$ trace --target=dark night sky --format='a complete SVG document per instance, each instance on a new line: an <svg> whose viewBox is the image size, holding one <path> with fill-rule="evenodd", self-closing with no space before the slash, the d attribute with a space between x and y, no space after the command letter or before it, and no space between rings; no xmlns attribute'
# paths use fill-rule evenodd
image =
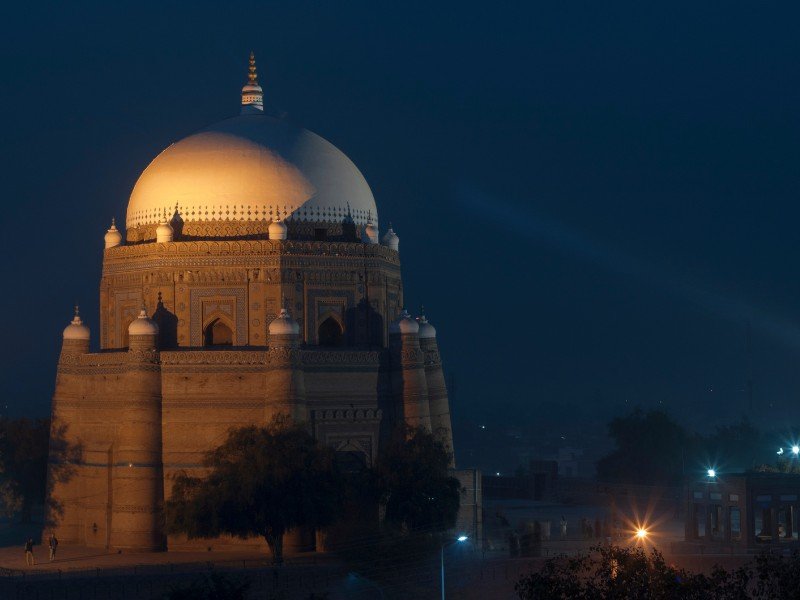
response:
<svg viewBox="0 0 800 600"><path fill-rule="evenodd" d="M123 221L127 199L139 173L161 149L198 128L237 113L248 51L255 49L267 104L331 141L352 158L372 185L384 230L390 220L400 235L407 306L424 305L439 334L446 367L457 379L454 415L462 428L484 421L499 425L600 419L636 404L667 407L697 427L738 416L745 406L745 322L752 320L755 398L770 423L781 422L800 394L800 258L797 150L800 139L797 24L800 11L794 3L640 3L529 3L524 7L337 2L293 3L73 4L4 7L0 16L1 77L0 198L3 208L3 334L0 393L11 414L47 415L62 331L77 300L96 337L102 237L112 215Z"/></svg>

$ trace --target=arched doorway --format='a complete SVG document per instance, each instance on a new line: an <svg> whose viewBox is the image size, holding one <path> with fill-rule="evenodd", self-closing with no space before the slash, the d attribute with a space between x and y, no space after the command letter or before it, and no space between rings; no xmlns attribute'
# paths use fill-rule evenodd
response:
<svg viewBox="0 0 800 600"><path fill-rule="evenodd" d="M204 332L204 346L232 346L233 342L233 333L231 328L224 322L218 318L208 324Z"/></svg>
<svg viewBox="0 0 800 600"><path fill-rule="evenodd" d="M330 347L341 346L343 342L343 332L341 324L336 319L330 316L319 325L318 332L318 342L320 346L326 346Z"/></svg>

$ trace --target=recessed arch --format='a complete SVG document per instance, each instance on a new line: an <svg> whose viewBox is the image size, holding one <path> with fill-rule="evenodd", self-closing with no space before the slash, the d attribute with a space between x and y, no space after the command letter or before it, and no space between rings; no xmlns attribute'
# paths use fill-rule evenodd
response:
<svg viewBox="0 0 800 600"><path fill-rule="evenodd" d="M344 333L342 325L332 314L321 322L318 328L317 337L319 346L334 347L342 346L344 342Z"/></svg>
<svg viewBox="0 0 800 600"><path fill-rule="evenodd" d="M233 346L233 330L231 326L221 318L215 318L206 325L203 333L204 346Z"/></svg>

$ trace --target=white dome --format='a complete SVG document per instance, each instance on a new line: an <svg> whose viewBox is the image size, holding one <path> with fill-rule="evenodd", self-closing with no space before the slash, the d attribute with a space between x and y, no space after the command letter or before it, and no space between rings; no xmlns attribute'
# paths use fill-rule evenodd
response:
<svg viewBox="0 0 800 600"><path fill-rule="evenodd" d="M381 240L383 245L393 250L398 251L399 249L399 238L390 226L386 233Z"/></svg>
<svg viewBox="0 0 800 600"><path fill-rule="evenodd" d="M114 219L112 219L111 227L109 228L104 237L105 247L106 249L111 248L118 246L122 243L122 235L120 231L116 228Z"/></svg>
<svg viewBox="0 0 800 600"><path fill-rule="evenodd" d="M425 315L420 315L417 320L419 327L419 339L430 339L436 337L436 331L433 325L429 323Z"/></svg>
<svg viewBox="0 0 800 600"><path fill-rule="evenodd" d="M76 305L75 310L75 314L73 319L69 325L63 330L63 340L81 340L86 341L90 340L90 330L82 321L79 315L78 307Z"/></svg>
<svg viewBox="0 0 800 600"><path fill-rule="evenodd" d="M398 319L389 324L389 334L417 334L419 331L419 325L411 316L408 312L404 309L399 316Z"/></svg>
<svg viewBox="0 0 800 600"><path fill-rule="evenodd" d="M285 223L281 220L275 220L270 223L268 230L269 240L283 240L287 239L288 229Z"/></svg>
<svg viewBox="0 0 800 600"><path fill-rule="evenodd" d="M157 323L148 317L146 310L142 308L137 318L132 321L128 328L128 332L129 336L136 335L157 335L159 332L159 328Z"/></svg>
<svg viewBox="0 0 800 600"><path fill-rule="evenodd" d="M376 204L369 186L361 173L348 157L327 141L311 132L265 114L243 114L210 126L171 145L159 154L142 173L133 189L128 206L126 224L128 228L159 223L165 210L171 214L177 208L182 221L217 220L266 220L291 217L300 220L322 222L340 222L350 215L356 224L365 224L370 216L377 220Z"/></svg>
<svg viewBox="0 0 800 600"><path fill-rule="evenodd" d="M172 226L164 219L158 226L156 230L156 242L161 243L172 242L174 237L174 231Z"/></svg>
<svg viewBox="0 0 800 600"><path fill-rule="evenodd" d="M365 226L364 231L363 241L367 243L374 244L379 244L379 232L378 227L374 224L370 218Z"/></svg>
<svg viewBox="0 0 800 600"><path fill-rule="evenodd" d="M269 325L269 335L299 335L300 331L299 325L291 316L287 310L283 308L278 315Z"/></svg>

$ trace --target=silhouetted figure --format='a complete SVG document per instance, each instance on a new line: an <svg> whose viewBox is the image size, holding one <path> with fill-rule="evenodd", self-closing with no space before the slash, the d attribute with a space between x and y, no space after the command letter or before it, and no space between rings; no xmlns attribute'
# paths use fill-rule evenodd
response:
<svg viewBox="0 0 800 600"><path fill-rule="evenodd" d="M48 542L50 552L49 555L49 560L52 561L55 559L58 542L57 538L52 532Z"/></svg>
<svg viewBox="0 0 800 600"><path fill-rule="evenodd" d="M25 544L25 555L26 565L31 566L35 566L35 559L33 553L33 548L34 542L32 538L29 538Z"/></svg>
<svg viewBox="0 0 800 600"><path fill-rule="evenodd" d="M561 538L563 541L566 537L567 531L567 522L564 516L562 514L560 522L560 528Z"/></svg>

